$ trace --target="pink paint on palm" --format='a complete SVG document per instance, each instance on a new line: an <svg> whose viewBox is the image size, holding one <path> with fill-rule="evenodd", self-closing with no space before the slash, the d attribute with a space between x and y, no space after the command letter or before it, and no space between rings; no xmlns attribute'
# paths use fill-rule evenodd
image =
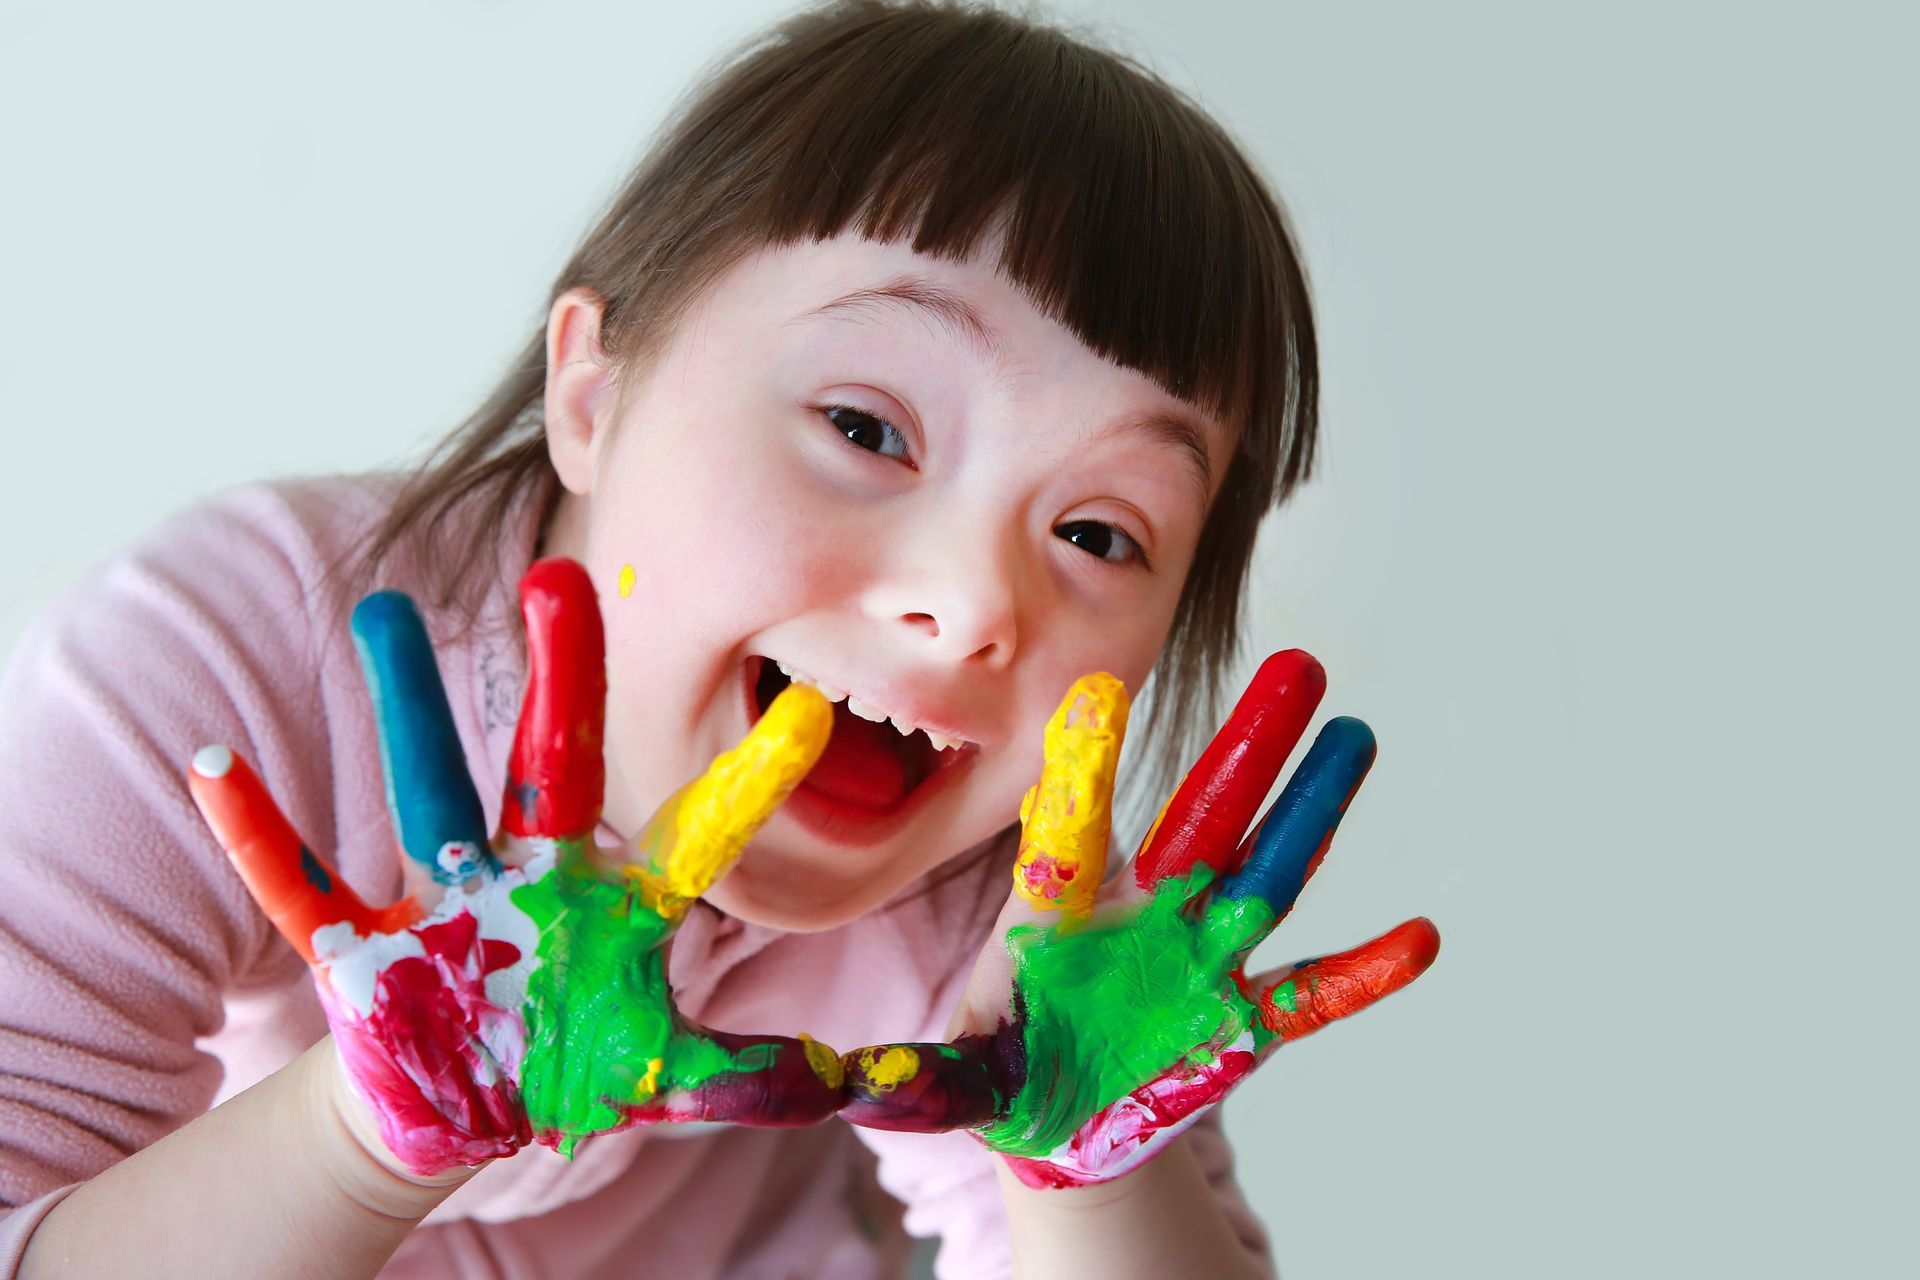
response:
<svg viewBox="0 0 1920 1280"><path fill-rule="evenodd" d="M464 908L409 932L418 943L417 954L395 954L374 971L369 1009L361 1010L330 969L318 988L351 1080L380 1122L382 1140L404 1164L422 1175L511 1154L532 1137L514 1082L525 1043L519 1019L487 996L487 978L517 965L524 957L510 941L481 936L479 920Z"/></svg>
<svg viewBox="0 0 1920 1280"><path fill-rule="evenodd" d="M1253 1050L1235 1045L1204 1066L1169 1072L1096 1112L1067 1142L1041 1160L1002 1154L1015 1175L1027 1186L1047 1190L1109 1181L1148 1161L1167 1143L1175 1139L1253 1070L1259 1060Z"/></svg>

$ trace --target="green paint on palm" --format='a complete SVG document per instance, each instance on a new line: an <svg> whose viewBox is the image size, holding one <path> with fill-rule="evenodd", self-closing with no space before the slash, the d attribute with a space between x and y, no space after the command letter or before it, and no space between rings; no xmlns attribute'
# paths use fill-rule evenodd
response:
<svg viewBox="0 0 1920 1280"><path fill-rule="evenodd" d="M510 897L539 926L538 964L529 980L526 1003L527 1051L521 1074L523 1101L536 1135L560 1135L559 1152L570 1157L578 1137L619 1127L635 1110L671 1090L696 1088L723 1072L758 1069L768 1064L749 1054L736 1055L687 1028L673 1007L662 947L671 929L669 922L642 904L628 881L608 877L590 862L577 842L562 842L554 868L537 882L514 889Z"/></svg>
<svg viewBox="0 0 1920 1280"><path fill-rule="evenodd" d="M1003 1118L981 1129L981 1136L996 1150L1036 1159L1048 1155L1100 1110L1156 1078L1183 1059L1204 1064L1256 1022L1253 1007L1226 975L1273 921L1273 909L1259 897L1211 900L1196 917L1188 907L1214 877L1203 865L1186 878L1165 880L1147 903L1080 924L1018 926L1007 933L1024 1020L1022 1030L1027 1058L1026 1081Z"/></svg>

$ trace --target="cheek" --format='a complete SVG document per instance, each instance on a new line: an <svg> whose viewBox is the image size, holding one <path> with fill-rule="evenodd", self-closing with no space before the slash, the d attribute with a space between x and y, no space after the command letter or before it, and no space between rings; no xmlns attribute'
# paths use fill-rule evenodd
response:
<svg viewBox="0 0 1920 1280"><path fill-rule="evenodd" d="M591 547L616 577L632 565L630 601L645 601L663 624L700 635L724 627L756 626L788 616L832 585L839 558L825 554L833 539L822 536L834 512L798 483L778 447L757 439L751 426L720 430L688 430L620 460L615 483L596 496Z"/></svg>

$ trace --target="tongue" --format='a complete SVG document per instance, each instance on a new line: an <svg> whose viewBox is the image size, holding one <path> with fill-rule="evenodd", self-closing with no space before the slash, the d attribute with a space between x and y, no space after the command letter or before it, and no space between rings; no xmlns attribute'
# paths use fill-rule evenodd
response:
<svg viewBox="0 0 1920 1280"><path fill-rule="evenodd" d="M805 778L805 785L847 805L879 810L895 804L908 790L905 767L896 747L902 741L892 726L855 717L841 703L834 708L834 724L826 749Z"/></svg>

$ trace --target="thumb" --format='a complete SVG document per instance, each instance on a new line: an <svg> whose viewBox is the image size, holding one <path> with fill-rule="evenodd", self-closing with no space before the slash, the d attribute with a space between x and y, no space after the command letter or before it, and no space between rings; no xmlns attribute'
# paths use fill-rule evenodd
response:
<svg viewBox="0 0 1920 1280"><path fill-rule="evenodd" d="M943 1043L899 1043L868 1046L842 1055L847 1101L840 1114L850 1122L864 1127L907 1132L939 1132L959 1128L976 1128L1002 1116L1024 1073L1024 1055L1017 1029L1004 1023L994 1033L965 1035Z"/></svg>

